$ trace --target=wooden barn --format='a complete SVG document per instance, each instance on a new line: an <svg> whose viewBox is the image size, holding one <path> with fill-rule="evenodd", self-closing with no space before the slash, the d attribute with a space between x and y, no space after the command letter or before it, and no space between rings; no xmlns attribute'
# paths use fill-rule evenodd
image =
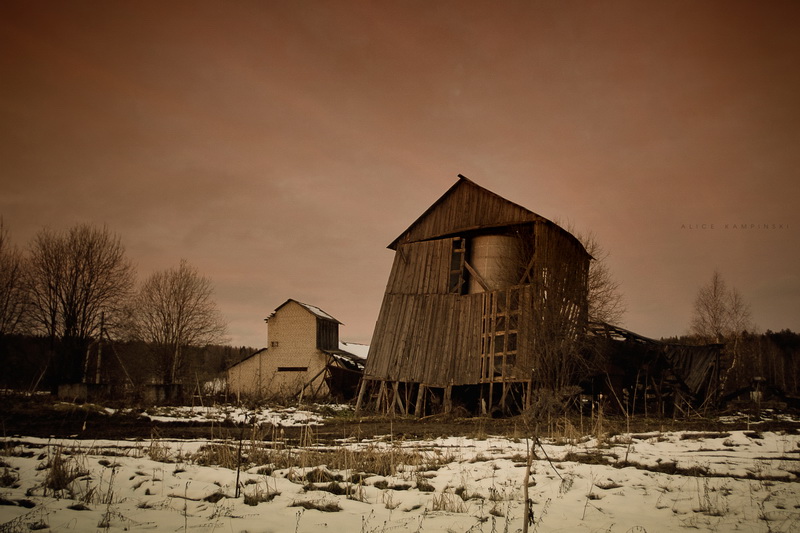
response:
<svg viewBox="0 0 800 533"><path fill-rule="evenodd" d="M590 255L572 234L550 221L521 206L502 198L460 175L457 182L387 247L396 253L374 332L356 407L420 416L451 411L456 404L475 414L524 409L530 401L533 388L543 385L556 386L552 379L570 379L565 356L577 338L583 335L587 318L587 280Z"/></svg>
<svg viewBox="0 0 800 533"><path fill-rule="evenodd" d="M317 307L290 299L278 307L266 320L268 328L267 347L231 366L227 372L228 388L233 395L259 399L315 398L332 397L342 400L353 398L363 370L363 359L342 348L339 338L339 321Z"/></svg>

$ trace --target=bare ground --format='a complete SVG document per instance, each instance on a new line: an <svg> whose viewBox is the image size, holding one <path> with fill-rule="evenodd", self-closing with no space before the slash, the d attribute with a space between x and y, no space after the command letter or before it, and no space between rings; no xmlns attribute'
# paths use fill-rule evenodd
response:
<svg viewBox="0 0 800 533"><path fill-rule="evenodd" d="M111 414L92 404L55 403L48 399L35 398L1 397L0 428L4 437L22 436L93 439L136 439L167 438L184 439L207 438L250 438L253 428L229 422L156 422L127 410ZM331 418L320 426L312 426L311 433L314 442L328 443L340 439L359 439L389 434L394 439L421 439L442 436L456 436L475 437L495 435L523 438L535 430L523 416L499 419L467 417L429 417L421 420L405 417L353 417ZM654 431L662 432L684 430L707 431L728 431L740 429L777 430L800 432L800 422L784 421L759 421L755 418L724 424L712 416L679 420L637 416L627 420L623 417L607 417L602 420L599 430L610 435L626 432L640 433ZM540 435L576 435L598 432L597 421L575 416L540 422L538 429ZM309 435L308 429L300 427L281 428L281 437L290 442L298 442ZM261 434L268 438L275 434L262 426Z"/></svg>

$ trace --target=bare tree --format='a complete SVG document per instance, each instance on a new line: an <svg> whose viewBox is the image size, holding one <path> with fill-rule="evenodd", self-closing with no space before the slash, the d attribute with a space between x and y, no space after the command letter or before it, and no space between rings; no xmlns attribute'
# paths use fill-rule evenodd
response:
<svg viewBox="0 0 800 533"><path fill-rule="evenodd" d="M709 283L699 289L694 305L693 315L691 319L690 332L705 342L721 343L726 345L725 350L729 359L720 381L721 390L725 390L730 380L735 381L735 377L742 369L752 363L753 354L743 353L741 346L741 339L745 331L752 328L750 308L736 288L729 288L719 272L715 270Z"/></svg>
<svg viewBox="0 0 800 533"><path fill-rule="evenodd" d="M715 271L709 283L699 289L694 305L694 311L691 319L690 332L705 341L721 343L733 339L752 326L749 306L738 291L734 288L729 288L718 271Z"/></svg>
<svg viewBox="0 0 800 533"><path fill-rule="evenodd" d="M620 283L613 277L606 261L610 253L604 249L592 231L584 234L580 233L576 235L593 259L590 263L588 278L588 319L592 322L601 322L617 325L621 323L625 310L624 300L620 288Z"/></svg>
<svg viewBox="0 0 800 533"><path fill-rule="evenodd" d="M25 312L26 299L24 285L24 270L22 253L15 247L10 244L8 231L4 225L2 217L0 217L0 336L13 333L17 330L21 323Z"/></svg>
<svg viewBox="0 0 800 533"><path fill-rule="evenodd" d="M588 287L588 321L593 322L602 322L617 325L621 324L626 309L624 299L620 289L621 285L613 276L608 266L607 260L610 254L601 244L592 231L585 232L577 231L572 223L566 223L563 227L577 238L592 257L590 263L587 283Z"/></svg>
<svg viewBox="0 0 800 533"><path fill-rule="evenodd" d="M56 370L59 383L80 382L83 377L83 357L92 338L99 335L103 315L107 325L113 325L121 315L124 303L134 285L134 269L126 257L120 238L104 227L100 229L85 224L76 226L63 233L55 233L45 229L38 234L31 245L28 272L29 297L33 328L50 338L54 349L60 357Z"/></svg>
<svg viewBox="0 0 800 533"><path fill-rule="evenodd" d="M154 273L144 282L135 299L132 318L134 334L141 340L149 343L157 358L164 383L175 383L183 363L185 349L189 347L199 347L223 342L227 327L213 299L213 288L210 279L201 276L186 260L181 260L179 267Z"/></svg>

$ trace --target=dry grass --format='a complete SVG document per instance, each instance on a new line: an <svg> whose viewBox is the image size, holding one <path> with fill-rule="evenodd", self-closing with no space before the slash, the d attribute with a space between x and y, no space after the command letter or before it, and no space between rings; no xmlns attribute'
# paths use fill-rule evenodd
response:
<svg viewBox="0 0 800 533"><path fill-rule="evenodd" d="M8 467L4 465L3 468L3 472L0 476L0 487L7 488L14 488L18 487L19 475Z"/></svg>
<svg viewBox="0 0 800 533"><path fill-rule="evenodd" d="M370 445L357 449L341 446L328 448L288 449L277 447L270 443L252 441L242 447L242 454L239 458L238 442L230 441L207 444L187 459L193 463L205 466L215 465L235 470L239 465L250 467L260 466L259 473L270 474L276 470L300 468L314 468L312 475L319 477L306 479L313 482L329 482L335 480L319 469L317 465L327 465L329 471L349 471L362 478L370 476L394 476L400 471L419 471L434 470L452 461L452 457L440 454L414 450L407 450L397 446L388 446Z"/></svg>
<svg viewBox="0 0 800 533"><path fill-rule="evenodd" d="M80 465L75 457L65 457L61 447L56 447L49 462L44 465L44 469L48 469L43 486L46 495L48 488L56 498L67 496L74 499L73 481L88 474L88 470Z"/></svg>
<svg viewBox="0 0 800 533"><path fill-rule="evenodd" d="M272 501L275 497L280 495L280 492L274 491L270 491L267 487L266 491L258 487L254 491L248 494L246 492L243 496L244 503L251 506L255 506L260 503Z"/></svg>
<svg viewBox="0 0 800 533"><path fill-rule="evenodd" d="M464 500L459 496L451 492L445 491L437 495L434 495L431 500L431 511L442 511L452 513L465 513L468 511L468 507Z"/></svg>

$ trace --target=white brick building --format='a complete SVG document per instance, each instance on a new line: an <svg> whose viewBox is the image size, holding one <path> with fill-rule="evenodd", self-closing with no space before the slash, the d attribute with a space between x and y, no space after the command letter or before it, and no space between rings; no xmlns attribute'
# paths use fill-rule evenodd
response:
<svg viewBox="0 0 800 533"><path fill-rule="evenodd" d="M268 328L267 347L230 367L227 372L229 391L239 397L243 396L262 399L285 398L319 398L333 396L343 399L351 398L363 368L363 360L342 348L338 332L340 322L317 307L289 299L280 306L266 319Z"/></svg>

